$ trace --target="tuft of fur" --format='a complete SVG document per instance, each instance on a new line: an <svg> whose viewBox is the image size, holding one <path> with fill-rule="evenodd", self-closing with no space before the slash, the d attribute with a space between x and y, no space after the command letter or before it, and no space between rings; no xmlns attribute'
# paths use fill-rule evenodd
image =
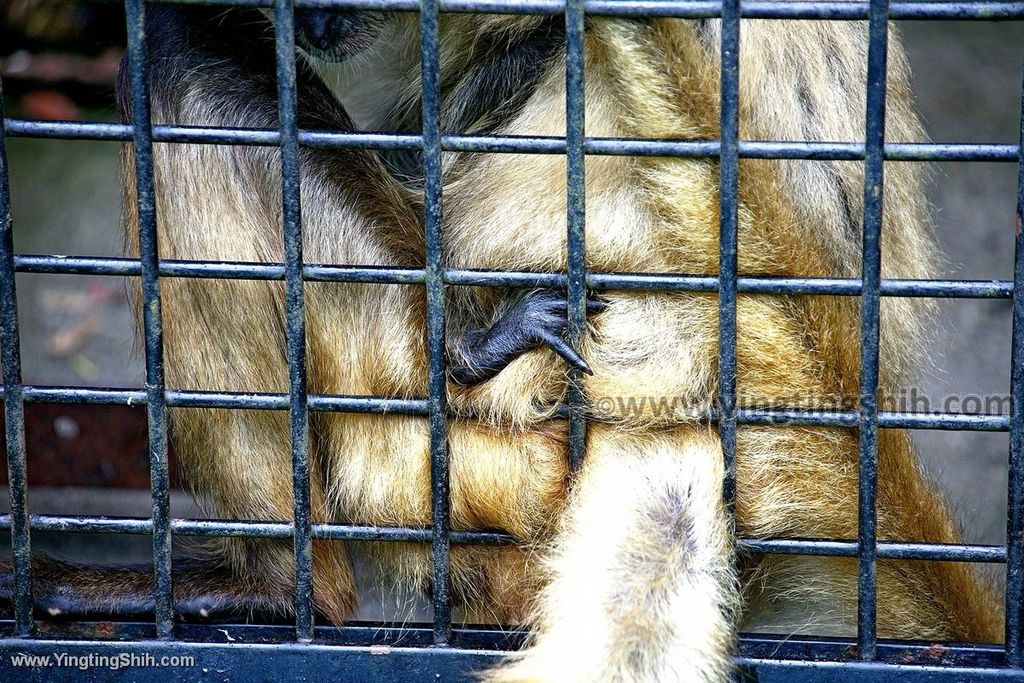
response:
<svg viewBox="0 0 1024 683"><path fill-rule="evenodd" d="M715 436L699 429L683 428L641 439L617 437L614 429L596 427L592 436L593 444L559 530L559 537L545 561L548 578L532 621L532 642L506 666L482 676L486 681L724 681L731 667L730 656L739 606L728 523L721 497L723 469L721 448Z"/></svg>

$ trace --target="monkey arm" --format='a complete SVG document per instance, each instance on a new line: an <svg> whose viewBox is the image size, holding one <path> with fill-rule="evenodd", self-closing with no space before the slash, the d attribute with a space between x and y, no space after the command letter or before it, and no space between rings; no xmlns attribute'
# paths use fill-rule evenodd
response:
<svg viewBox="0 0 1024 683"><path fill-rule="evenodd" d="M587 374L593 374L586 362L563 337L567 328L568 302L564 293L554 289L531 291L488 328L479 330L469 330L451 354L449 373L453 381L464 386L482 383L494 377L519 356L533 349L546 346L554 351L568 363ZM587 314L596 314L605 309L607 303L592 295L587 302Z"/></svg>

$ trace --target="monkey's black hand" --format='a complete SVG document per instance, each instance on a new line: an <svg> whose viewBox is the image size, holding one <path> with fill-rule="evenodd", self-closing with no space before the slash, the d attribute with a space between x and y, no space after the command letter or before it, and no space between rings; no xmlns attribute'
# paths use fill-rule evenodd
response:
<svg viewBox="0 0 1024 683"><path fill-rule="evenodd" d="M543 346L549 347L574 367L587 374L593 374L586 362L563 338L568 325L568 302L564 292L556 289L532 291L488 329L468 333L459 349L458 358L453 358L449 368L449 374L455 383L466 386L482 383L494 377L516 358L528 351ZM591 295L587 301L587 314L601 313L607 305L605 301Z"/></svg>

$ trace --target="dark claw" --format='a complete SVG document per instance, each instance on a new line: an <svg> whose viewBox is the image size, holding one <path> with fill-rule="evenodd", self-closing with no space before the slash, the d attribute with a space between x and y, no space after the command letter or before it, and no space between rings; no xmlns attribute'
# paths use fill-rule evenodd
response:
<svg viewBox="0 0 1024 683"><path fill-rule="evenodd" d="M570 365L589 375L594 373L580 354L564 339L568 324L568 303L564 290L546 289L532 292L523 298L487 330L468 334L458 359L452 363L449 373L453 381L461 385L477 384L492 378L519 356L541 346L546 346L554 351ZM600 313L607 308L607 301L592 295L587 300L587 315Z"/></svg>
<svg viewBox="0 0 1024 683"><path fill-rule="evenodd" d="M545 331L539 333L543 344L550 348L572 366L575 367L587 375L593 375L593 372L584 359L562 338Z"/></svg>

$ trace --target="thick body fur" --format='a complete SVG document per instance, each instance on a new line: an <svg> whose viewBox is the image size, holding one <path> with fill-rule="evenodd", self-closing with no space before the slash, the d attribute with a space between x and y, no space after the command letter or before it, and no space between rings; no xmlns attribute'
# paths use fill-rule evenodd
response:
<svg viewBox="0 0 1024 683"><path fill-rule="evenodd" d="M528 623L536 630L529 647L491 677L502 680L724 680L740 605L769 616L780 597L806 605L805 625L850 631L856 606L856 561L732 556L729 525L721 499L722 453L715 431L690 415L644 408L599 415L589 431L585 465L571 483L566 460L567 424L551 417L566 394L566 368L553 352L541 350L521 355L493 379L469 388L451 384L451 522L453 529L497 529L514 534L523 544L506 548L454 547L452 581L465 620ZM714 21L591 19L585 39L587 135L693 139L718 137L719 25ZM715 160L591 156L586 163L587 268L596 271L716 274L718 259L718 170ZM741 48L741 136L746 139L862 140L867 31L859 22L743 21ZM444 131L562 136L565 130L564 50L553 19L443 15L441 23ZM156 144L158 243L162 258L281 262L279 153L273 148ZM863 178L859 162L741 161L739 272L783 276L859 276ZM553 271L566 269L565 162L563 157L445 153L444 222L447 264L453 267ZM580 350L595 373L584 384L592 408L608 398L675 397L710 405L717 383L717 300L714 294L607 291ZM849 429L743 426L738 436L735 532L747 536L857 538L857 434ZM306 262L419 267L424 257L416 158L367 152L303 149L301 182ZM167 383L175 389L287 392L282 282L163 279ZM419 286L306 283L309 390L315 393L415 397L426 395L425 296ZM313 520L424 527L430 523L428 423L409 415L311 414ZM741 295L738 304L739 399L766 405L858 395L858 299ZM189 482L220 518L288 520L292 515L288 416L282 412L175 409L173 440ZM161 44L152 30L154 123L276 127L272 44L260 37L242 46L201 32ZM315 74L300 67L302 125L306 128L415 130L418 126L418 33L414 15L391 17L376 44L323 75L340 97L340 107ZM879 562L878 632L884 637L1000 641L1000 608L970 567L953 563ZM921 475L907 433L884 429L879 440L879 538L953 542L959 536L950 513ZM883 276L928 278L933 260L921 170L914 164L886 163ZM928 306L918 300L887 299L882 308L881 388L890 397L910 373ZM233 574L258 578L265 590L288 596L292 562L289 544L226 539L216 552ZM314 542L315 601L319 611L336 624L352 613L357 593L345 544ZM517 298L513 292L449 287L450 337L497 320ZM887 132L892 140L920 140L923 134L910 102L906 62L894 35L890 45ZM431 560L427 546L381 545L371 553L393 579L429 589ZM137 233L131 155L126 153L126 229L133 250Z"/></svg>

